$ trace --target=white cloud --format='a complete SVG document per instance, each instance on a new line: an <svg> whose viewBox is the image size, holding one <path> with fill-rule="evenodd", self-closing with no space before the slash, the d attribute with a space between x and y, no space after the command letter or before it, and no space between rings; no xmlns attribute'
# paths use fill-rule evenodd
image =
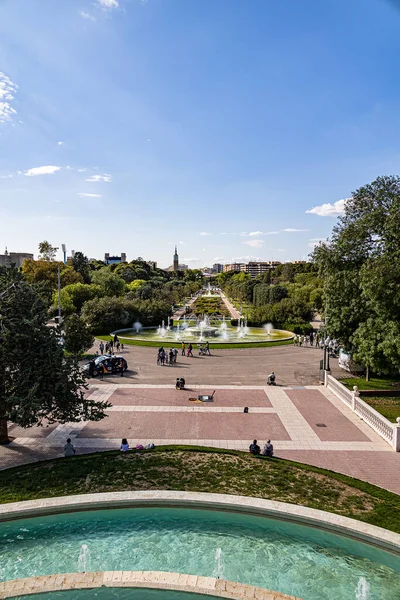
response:
<svg viewBox="0 0 400 600"><path fill-rule="evenodd" d="M304 229L290 228L286 228L281 231L286 232L305 232L310 230L308 229Z"/></svg>
<svg viewBox="0 0 400 600"><path fill-rule="evenodd" d="M253 231L255 232L251 232L247 235L252 236L258 236L263 235L263 232L259 231Z"/></svg>
<svg viewBox="0 0 400 600"><path fill-rule="evenodd" d="M57 145L61 146L65 144L63 143L65 142L59 141L58 140Z"/></svg>
<svg viewBox="0 0 400 600"><path fill-rule="evenodd" d="M99 198L102 196L98 194L88 193L79 193L78 195L81 197L86 197Z"/></svg>
<svg viewBox="0 0 400 600"><path fill-rule="evenodd" d="M186 245L186 242L182 241L179 241L179 244Z"/></svg>
<svg viewBox="0 0 400 600"><path fill-rule="evenodd" d="M12 178L13 176L13 174L9 174L7 175L0 175L0 179L5 179Z"/></svg>
<svg viewBox="0 0 400 600"><path fill-rule="evenodd" d="M242 242L242 243L250 246L255 248L259 248L263 246L264 242L264 240L248 240L250 241L246 241Z"/></svg>
<svg viewBox="0 0 400 600"><path fill-rule="evenodd" d="M203 231L204 232L200 232L199 235L202 236L209 236L210 234L210 233Z"/></svg>
<svg viewBox="0 0 400 600"><path fill-rule="evenodd" d="M102 182L100 181L107 182L111 182L112 176L109 174L104 174L102 175L92 175L88 178L85 180L88 182Z"/></svg>
<svg viewBox="0 0 400 600"><path fill-rule="evenodd" d="M7 121L11 121L17 112L14 107L10 104L14 98L14 94L17 90L18 86L11 81L4 73L0 72L0 123L4 123Z"/></svg>
<svg viewBox="0 0 400 600"><path fill-rule="evenodd" d="M248 233L247 235L247 232L241 232L239 235L242 237L247 237Z"/></svg>
<svg viewBox="0 0 400 600"><path fill-rule="evenodd" d="M92 15L84 11L80 11L79 14L81 17L87 20L96 21L96 18Z"/></svg>
<svg viewBox="0 0 400 600"><path fill-rule="evenodd" d="M344 214L345 205L348 199L342 199L332 204L330 203L326 203L319 206L314 207L311 209L305 211L306 213L311 214L315 214L322 217L335 217Z"/></svg>
<svg viewBox="0 0 400 600"><path fill-rule="evenodd" d="M119 0L97 0L97 4L102 8L105 10L109 10L114 8L118 8L119 4Z"/></svg>
<svg viewBox="0 0 400 600"><path fill-rule="evenodd" d="M76 170L78 171L76 172L85 172L88 170L85 168L81 168Z"/></svg>
<svg viewBox="0 0 400 600"><path fill-rule="evenodd" d="M31 176L50 175L55 173L61 170L63 168L59 166L46 165L48 166L43 166L29 169L25 171L21 172L18 172L26 176Z"/></svg>

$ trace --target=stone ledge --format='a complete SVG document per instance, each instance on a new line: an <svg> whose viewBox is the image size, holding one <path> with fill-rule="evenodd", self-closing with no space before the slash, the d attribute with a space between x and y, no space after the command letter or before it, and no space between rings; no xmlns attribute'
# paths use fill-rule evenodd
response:
<svg viewBox="0 0 400 600"><path fill-rule="evenodd" d="M230 511L267 517L321 529L339 535L346 536L396 554L400 554L400 534L363 522L320 510L292 504L257 498L210 493L155 490L131 491L76 495L4 504L0 505L0 522L18 519L81 511L124 508L151 507L164 507L187 508Z"/></svg>
<svg viewBox="0 0 400 600"><path fill-rule="evenodd" d="M151 571L105 571L103 572L71 573L42 576L14 580L0 583L0 600L10 599L20 595L34 595L48 592L63 591L74 589L93 589L104 587L144 588L180 591L211 596L215 598L225 598L233 600L280 600L302 600L299 598L240 583L206 577L169 572Z"/></svg>

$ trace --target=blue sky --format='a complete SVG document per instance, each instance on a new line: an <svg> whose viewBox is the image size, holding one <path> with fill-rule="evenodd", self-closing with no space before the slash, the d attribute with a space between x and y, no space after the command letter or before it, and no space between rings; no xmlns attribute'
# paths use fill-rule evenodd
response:
<svg viewBox="0 0 400 600"><path fill-rule="evenodd" d="M315 240L327 237L350 192L379 175L399 173L400 83L398 76L400 49L400 3L378 0L168 0L0 0L0 250L35 252L43 238L58 246L84 251L90 258L125 251L129 259L141 256L165 266L171 263L174 243L178 244L180 260L194 266L256 258L286 261L306 258Z"/></svg>

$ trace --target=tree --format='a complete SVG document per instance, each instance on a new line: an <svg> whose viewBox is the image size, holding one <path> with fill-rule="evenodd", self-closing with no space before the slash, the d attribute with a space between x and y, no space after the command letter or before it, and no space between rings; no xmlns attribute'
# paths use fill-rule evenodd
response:
<svg viewBox="0 0 400 600"><path fill-rule="evenodd" d="M328 333L340 340L347 350L353 354L354 358L379 374L400 369L399 337L400 325L400 177L378 177L374 182L358 189L346 203L344 213L334 228L331 239L314 250L313 257L323 276L327 310L325 317Z"/></svg>
<svg viewBox="0 0 400 600"><path fill-rule="evenodd" d="M8 269L6 274L0 274L0 312L1 318L0 341L0 443L8 443L8 423L12 422L24 428L42 424L44 420L51 423L76 422L82 420L101 420L109 403L92 401L84 398L84 390L87 386L76 359L65 356L55 329L46 325L47 317L45 307L34 288L25 281L20 273Z"/></svg>
<svg viewBox="0 0 400 600"><path fill-rule="evenodd" d="M80 251L76 251L72 259L72 265L75 271L81 275L84 283L89 284L90 282L90 270L89 261L87 257Z"/></svg>
<svg viewBox="0 0 400 600"><path fill-rule="evenodd" d="M90 300L85 303L81 315L82 319L91 329L94 333L105 334L110 333L116 329L127 327L133 323L130 318L130 314L126 309L123 298L116 298L104 297L99 299Z"/></svg>
<svg viewBox="0 0 400 600"><path fill-rule="evenodd" d="M49 282L53 290L57 288L58 280L58 268L60 268L60 277L61 287L74 283L83 282L81 274L76 272L72 267L61 262L42 260L35 261L27 258L23 263L21 269L26 278L29 283L34 283Z"/></svg>
<svg viewBox="0 0 400 600"><path fill-rule="evenodd" d="M78 315L73 314L64 321L64 348L68 353L77 358L80 358L83 353L93 345L94 341L94 337L87 325Z"/></svg>
<svg viewBox="0 0 400 600"><path fill-rule="evenodd" d="M40 256L39 254L39 259L46 261L54 261L55 257L56 254L59 248L58 247L54 247L46 240L42 242L38 245Z"/></svg>
<svg viewBox="0 0 400 600"><path fill-rule="evenodd" d="M61 298L61 307L64 313L71 314L74 312L80 313L85 302L94 298L102 296L103 292L101 286L93 284L90 285L81 283L75 283L66 286L61 289L60 300ZM55 307L58 301L58 293L56 290L53 295L53 301Z"/></svg>
<svg viewBox="0 0 400 600"><path fill-rule="evenodd" d="M120 296L124 293L126 285L125 281L118 276L114 273L110 272L107 267L93 273L92 278L92 282L100 286L103 290L106 296Z"/></svg>

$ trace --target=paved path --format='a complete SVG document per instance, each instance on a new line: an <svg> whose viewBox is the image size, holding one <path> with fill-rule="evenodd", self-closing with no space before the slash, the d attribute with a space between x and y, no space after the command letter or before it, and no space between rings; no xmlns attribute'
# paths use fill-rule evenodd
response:
<svg viewBox="0 0 400 600"><path fill-rule="evenodd" d="M288 386L299 385L319 385L319 365L323 355L322 350L314 347L301 348L291 345L270 347L223 349L211 349L211 356L199 356L197 345L194 344L194 358L181 356L180 344L176 344L179 351L177 366L160 366L156 364L157 354L157 347L126 346L122 354L128 361L129 370L125 375L131 383L168 384L173 384L178 376L183 376L189 385L201 384L210 385L216 384L223 385L265 385L268 375L272 370L276 373L278 385ZM331 359L331 368L334 376L346 376L347 373L338 367L336 359ZM98 350L98 342L91 351Z"/></svg>
<svg viewBox="0 0 400 600"><path fill-rule="evenodd" d="M139 443L204 445L208 446L246 450L254 437L262 444L270 437L277 456L320 466L360 478L400 494L400 479L397 475L400 467L400 454L394 452L383 440L326 388L313 386L285 388L269 388L258 386L202 386L179 392L171 386L130 383L116 378L112 381L99 382L89 388L88 398L106 400L112 404L104 421L75 423L24 430L13 425L10 433L16 439L8 447L0 447L0 463L3 468L59 455L67 437L71 437L79 453L118 448L122 437L127 437L131 447ZM213 403L194 403L188 398L196 398L199 393L210 393L216 389ZM248 413L242 412L246 405L249 409Z"/></svg>

